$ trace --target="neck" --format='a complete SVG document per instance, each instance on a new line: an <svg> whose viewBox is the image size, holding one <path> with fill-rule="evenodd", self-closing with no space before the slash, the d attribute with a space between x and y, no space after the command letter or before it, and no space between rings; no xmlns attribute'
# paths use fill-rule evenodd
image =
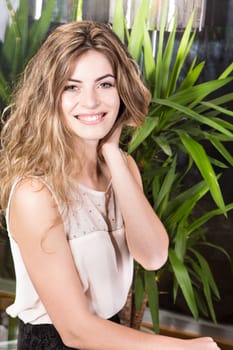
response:
<svg viewBox="0 0 233 350"><path fill-rule="evenodd" d="M93 148L92 145L88 144L88 148L86 144L85 145L81 163L81 170L78 176L78 181L82 184L86 186L97 190L104 191L107 187L109 183L110 179L110 175L105 162L98 157L97 149L96 144Z"/></svg>

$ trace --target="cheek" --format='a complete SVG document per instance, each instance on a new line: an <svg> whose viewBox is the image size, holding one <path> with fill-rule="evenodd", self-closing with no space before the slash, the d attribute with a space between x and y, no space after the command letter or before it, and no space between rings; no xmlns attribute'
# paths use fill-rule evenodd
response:
<svg viewBox="0 0 233 350"><path fill-rule="evenodd" d="M70 115L69 110L70 112L70 106L68 102L65 98L61 97L59 105L59 114L61 122L64 127L69 129L69 128L71 121Z"/></svg>
<svg viewBox="0 0 233 350"><path fill-rule="evenodd" d="M118 94L112 98L112 105L115 111L116 113L117 111L117 116L120 109L121 101L119 96Z"/></svg>
<svg viewBox="0 0 233 350"><path fill-rule="evenodd" d="M61 96L60 104L61 108L61 110L65 113L70 112L74 107L76 103L76 99L75 96L71 96L69 93L69 95L65 93Z"/></svg>
<svg viewBox="0 0 233 350"><path fill-rule="evenodd" d="M61 110L64 114L65 113L69 110L70 106L70 103L68 99L64 97L62 97L61 99L60 108L61 106Z"/></svg>

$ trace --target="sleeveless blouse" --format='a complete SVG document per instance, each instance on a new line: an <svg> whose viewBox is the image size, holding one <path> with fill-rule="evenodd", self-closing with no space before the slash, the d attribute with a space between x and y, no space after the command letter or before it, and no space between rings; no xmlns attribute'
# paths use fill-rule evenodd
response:
<svg viewBox="0 0 233 350"><path fill-rule="evenodd" d="M105 319L109 318L120 311L125 304L130 286L131 286L133 274L133 259L128 250L125 237L124 225L122 215L111 184L110 184L105 192L97 191L86 187L80 184L77 193L73 194L71 203L68 214L63 221L65 230L74 260L83 285L83 290L86 295L89 304L89 308L91 312ZM52 323L30 279L23 261L18 245L11 235L9 227L9 214L11 198L18 181L13 186L9 197L8 206L6 212L6 220L8 232L15 269L16 281L16 295L14 303L5 310L12 317L18 317L25 323L37 324ZM61 213L61 206L57 205ZM50 187L46 184L50 191Z"/></svg>

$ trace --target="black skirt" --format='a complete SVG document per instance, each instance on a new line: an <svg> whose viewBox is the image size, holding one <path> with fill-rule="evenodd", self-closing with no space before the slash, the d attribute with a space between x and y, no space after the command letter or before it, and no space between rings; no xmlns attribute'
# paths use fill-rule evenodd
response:
<svg viewBox="0 0 233 350"><path fill-rule="evenodd" d="M64 345L59 334L55 328L52 324L46 324L34 325L27 323L26 324L19 319L18 335L17 346L17 350L79 350L76 348L71 348ZM120 323L118 315L116 315L109 319L110 320L116 323Z"/></svg>

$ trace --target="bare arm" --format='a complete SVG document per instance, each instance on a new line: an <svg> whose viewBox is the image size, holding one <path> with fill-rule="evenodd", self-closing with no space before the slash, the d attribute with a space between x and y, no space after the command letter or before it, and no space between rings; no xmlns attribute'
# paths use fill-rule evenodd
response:
<svg viewBox="0 0 233 350"><path fill-rule="evenodd" d="M124 156L118 146L118 141L119 135L115 133L102 147L103 154L112 176L112 183L120 205L125 224L127 241L130 251L134 258L148 270L154 270L159 268L167 261L168 247L168 235L162 223L154 211L143 192L140 174L136 164L131 156L127 156L127 163Z"/></svg>
<svg viewBox="0 0 233 350"><path fill-rule="evenodd" d="M10 213L10 225L11 231L20 248L25 264L34 285L52 321L62 338L64 343L68 346L85 350L154 350L183 350L187 348L191 350L214 350L219 349L210 338L202 338L190 341L149 334L138 331L98 318L89 312L85 295L84 296L82 285L70 251L57 208L48 189L44 186L41 191L41 184L35 180L25 180L18 185L12 198Z"/></svg>

